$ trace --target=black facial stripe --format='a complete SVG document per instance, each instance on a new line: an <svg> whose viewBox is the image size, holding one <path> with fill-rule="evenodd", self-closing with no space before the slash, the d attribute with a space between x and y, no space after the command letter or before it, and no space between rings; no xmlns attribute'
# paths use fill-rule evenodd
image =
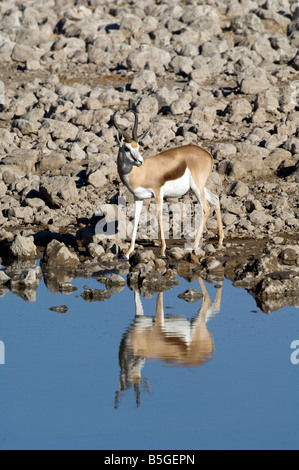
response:
<svg viewBox="0 0 299 470"><path fill-rule="evenodd" d="M126 152L129 152L131 157L134 162L138 162L138 159L136 158L135 157L132 153L130 149L125 145L124 147Z"/></svg>

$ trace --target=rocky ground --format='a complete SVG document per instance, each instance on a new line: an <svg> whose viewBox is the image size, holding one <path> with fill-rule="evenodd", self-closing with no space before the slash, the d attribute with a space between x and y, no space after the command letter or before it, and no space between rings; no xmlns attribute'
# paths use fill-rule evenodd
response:
<svg viewBox="0 0 299 470"><path fill-rule="evenodd" d="M8 288L31 300L43 274L49 289L72 290L70 280L76 276L98 275L108 269L127 275L129 286L149 292L171 288L178 275L191 279L199 275L207 279L220 279L225 276L252 293L264 311L269 312L284 305L299 305L299 195L298 191L299 175L298 103L299 99L299 6L296 0L184 0L133 0L129 1L83 0L5 0L0 2L0 250L3 268L0 272L1 293L5 293ZM95 210L104 203L115 204L120 194L132 202L117 175L116 159L118 150L111 118L116 110L123 111L122 124L129 126L133 117L126 112L131 99L139 116L142 130L150 127L151 131L144 141L143 155L148 156L168 148L190 143L198 144L212 153L216 164L208 186L220 197L226 241L221 249L216 244L216 218L210 217L202 248L195 253L186 252L181 243L169 239L166 259L158 258L155 243L139 240L136 255L126 264L117 255L128 246L128 241L103 240L95 234ZM104 299L121 280L114 277L102 292ZM188 195L178 201L194 205L193 195ZM41 268L31 261L37 257L42 259ZM85 300L95 299L92 291Z"/></svg>

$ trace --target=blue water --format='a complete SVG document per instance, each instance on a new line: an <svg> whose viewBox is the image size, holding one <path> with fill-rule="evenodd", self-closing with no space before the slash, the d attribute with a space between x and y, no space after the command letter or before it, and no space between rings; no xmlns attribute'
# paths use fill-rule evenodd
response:
<svg viewBox="0 0 299 470"><path fill-rule="evenodd" d="M201 366L176 367L156 360L147 360L143 366L139 408L133 387L121 394L117 410L115 406L116 392L119 388L120 369L118 356L121 339L134 319L134 293L127 288L104 302L87 303L80 297L84 284L91 288L104 288L94 279L77 279L72 282L79 290L69 295L51 294L43 283L38 287L36 303L27 302L9 292L0 301L0 340L5 347L5 365L0 365L0 449L52 449L159 450L210 449L299 449L299 366L291 363L291 342L299 339L299 310L289 307L266 316L257 308L254 300L246 291L233 287L229 281L224 281L220 312L207 322L215 347L214 357ZM193 318L202 302L188 303L176 296L190 288L199 289L198 281L191 284L180 278L180 285L164 294L165 312ZM142 299L145 314L155 316L156 294L151 299ZM69 312L61 314L48 310L54 306L66 304ZM204 282L212 300L216 294L215 285Z"/></svg>

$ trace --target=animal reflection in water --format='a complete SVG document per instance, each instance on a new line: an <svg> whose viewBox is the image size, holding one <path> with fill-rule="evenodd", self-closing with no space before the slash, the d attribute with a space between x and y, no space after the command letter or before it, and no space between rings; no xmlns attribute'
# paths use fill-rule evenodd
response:
<svg viewBox="0 0 299 470"><path fill-rule="evenodd" d="M158 294L155 317L144 315L140 294L135 291L135 305L136 313L133 325L128 330L121 341L119 353L119 359L121 371L120 376L119 389L116 393L115 407L118 408L121 394L133 386L136 394L136 402L138 407L140 403L140 384L150 391L147 381L141 377L141 373L146 359L157 359L164 362L181 366L200 366L214 357L214 343L211 335L206 325L209 319L220 311L222 291L222 282L218 285L216 297L212 304L203 281L199 277L199 281L203 295L201 307L192 321L182 316L164 315L163 300L163 293Z"/></svg>

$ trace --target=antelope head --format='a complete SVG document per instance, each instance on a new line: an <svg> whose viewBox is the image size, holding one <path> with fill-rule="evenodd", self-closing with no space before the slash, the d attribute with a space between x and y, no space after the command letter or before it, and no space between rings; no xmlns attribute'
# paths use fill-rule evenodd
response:
<svg viewBox="0 0 299 470"><path fill-rule="evenodd" d="M139 148L139 142L148 134L149 130L145 131L145 132L138 136L138 116L135 111L131 110L135 117L135 120L132 132L132 136L126 131L118 124L116 120L116 116L117 112L113 115L113 124L117 131L117 139L122 153L124 157L126 163L139 167L143 164L143 158L140 153Z"/></svg>

